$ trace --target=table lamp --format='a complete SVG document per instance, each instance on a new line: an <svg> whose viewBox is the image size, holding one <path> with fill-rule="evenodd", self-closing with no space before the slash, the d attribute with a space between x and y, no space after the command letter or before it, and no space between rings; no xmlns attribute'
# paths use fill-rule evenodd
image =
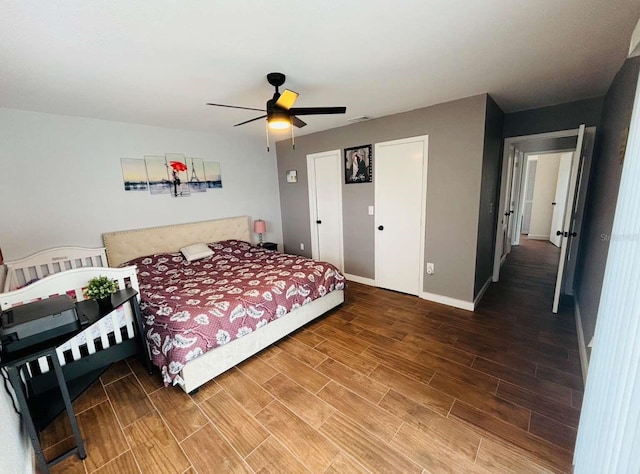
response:
<svg viewBox="0 0 640 474"><path fill-rule="evenodd" d="M260 234L259 235L259 246L263 246L263 234L266 233L266 224L264 220L259 219L254 221L254 225L253 227L254 233Z"/></svg>

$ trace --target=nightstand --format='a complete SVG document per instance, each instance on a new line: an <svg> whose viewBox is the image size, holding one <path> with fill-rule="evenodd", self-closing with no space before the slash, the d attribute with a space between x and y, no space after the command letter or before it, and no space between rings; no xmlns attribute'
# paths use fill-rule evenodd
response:
<svg viewBox="0 0 640 474"><path fill-rule="evenodd" d="M262 247L263 248L267 250L276 251L278 250L278 245L277 243L269 242L263 242Z"/></svg>

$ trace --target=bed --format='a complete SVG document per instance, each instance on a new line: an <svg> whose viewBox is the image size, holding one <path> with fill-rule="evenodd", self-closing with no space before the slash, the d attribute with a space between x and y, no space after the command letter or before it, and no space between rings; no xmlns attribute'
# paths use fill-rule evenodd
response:
<svg viewBox="0 0 640 474"><path fill-rule="evenodd" d="M172 309L171 314L158 314L158 309L166 306L171 296L152 291L161 278L160 274L175 271L165 267L168 260L176 259L179 267L198 273L203 265L221 265L231 267L240 263L245 273L255 264L241 260L245 253L255 256L271 265L278 266L282 260L288 260L293 265L302 265L303 257L289 256L247 245L250 240L250 218L246 216L177 225L122 231L102 234L110 267L133 263L140 266L141 305L146 319L145 335L154 359L156 363L168 354L158 354L178 346L187 346L181 355L186 355L189 341L185 341L184 331L179 338L169 326L170 320L178 311ZM318 298L312 300L306 295L286 313L281 311L267 324L255 325L233 340L223 340L210 343L207 352L203 351L178 361L169 359L160 364L165 382L178 385L189 394L208 381L340 304L344 301L344 278L331 264L323 264L332 270L317 270L321 273L332 273L333 283L323 291L318 290ZM211 261L204 260L198 265L185 265L177 249L196 243L209 243L218 254L214 254ZM242 262L220 259L221 245L230 245L238 251L237 257ZM200 307L188 321L186 329L191 338L195 337L196 317L204 313ZM283 295L292 297L294 292L306 292L298 282L291 291L291 284L285 284ZM214 304L204 304L210 319L218 317L213 310L224 307ZM186 286L182 276L170 273L170 278L175 278L174 285L181 290ZM232 302L223 312L225 317L229 316L238 305ZM251 317L251 305L245 305L243 318L248 321ZM253 277L248 275L246 282L237 281L238 286L249 285ZM158 325L167 325L165 334L158 331ZM255 273L266 273L256 267ZM242 280L228 275L229 280ZM229 268L217 269L223 273ZM200 292L209 291L201 287ZM203 275L201 279L209 278Z"/></svg>

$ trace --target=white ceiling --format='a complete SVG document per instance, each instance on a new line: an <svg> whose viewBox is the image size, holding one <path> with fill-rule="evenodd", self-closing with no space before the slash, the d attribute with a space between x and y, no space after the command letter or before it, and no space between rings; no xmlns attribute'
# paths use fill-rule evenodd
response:
<svg viewBox="0 0 640 474"><path fill-rule="evenodd" d="M255 117L254 112L208 107L206 101L261 108L274 91L264 77L270 71L284 72L288 78L285 87L301 93L296 106L347 106L347 115L305 117L308 124L299 134L345 125L348 119L362 115L378 117L489 91L505 113L602 95L626 57L631 35L640 14L640 0L437 0L357 1L243 0L229 1L109 0L67 0L63 1L3 0L0 6L0 106L5 107L196 130L212 130L235 134L265 134L262 121L232 129L231 124Z"/></svg>

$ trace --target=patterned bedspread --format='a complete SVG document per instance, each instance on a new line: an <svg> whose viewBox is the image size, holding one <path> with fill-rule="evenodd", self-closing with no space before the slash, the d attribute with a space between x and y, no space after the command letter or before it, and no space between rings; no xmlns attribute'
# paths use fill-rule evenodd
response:
<svg viewBox="0 0 640 474"><path fill-rule="evenodd" d="M211 256L195 262L187 262L180 253L160 254L139 258L125 264L138 266L142 310L146 326L145 330L154 362L161 370L165 384L182 382L179 375L185 363L212 349L248 334L295 309L334 290L344 288L344 277L332 264L266 250L235 240L229 240L208 245L215 253Z"/></svg>

